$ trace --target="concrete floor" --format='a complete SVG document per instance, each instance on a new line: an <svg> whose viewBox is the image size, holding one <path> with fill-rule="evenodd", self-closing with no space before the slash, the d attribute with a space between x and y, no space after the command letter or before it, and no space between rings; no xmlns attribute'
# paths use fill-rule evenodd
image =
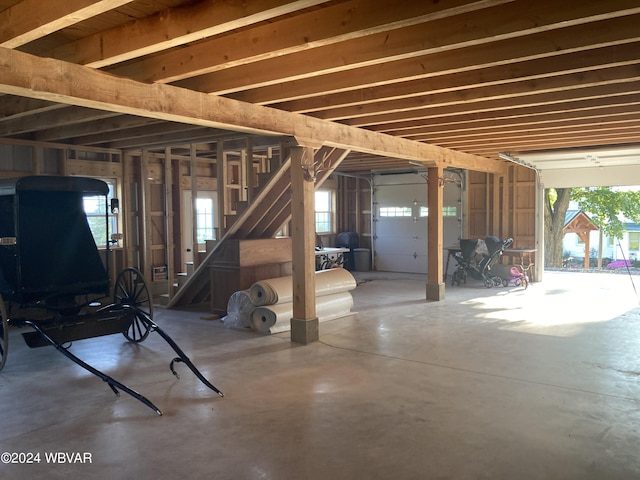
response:
<svg viewBox="0 0 640 480"><path fill-rule="evenodd" d="M544 282L534 284L526 291L516 287L487 289L477 284L447 288L445 301L424 303L425 278L417 275L357 274L361 283L354 292L356 315L320 324L321 341L307 346L290 344L288 333L269 336L229 329L218 321L204 320L199 312L157 310L155 320L168 331L202 371L226 396L220 399L202 385L183 365L177 365L182 377L176 381L167 367L174 353L155 333L140 345L129 344L119 334L75 343L72 349L80 357L148 397L165 412L161 417L126 393L117 398L104 383L50 348L28 350L17 332L12 332L8 363L0 375L0 451L40 454L40 464L0 464L0 477L10 479L257 479L294 480L334 479L640 479L640 307L630 276L546 271ZM90 454L91 463L52 464L47 453Z"/></svg>

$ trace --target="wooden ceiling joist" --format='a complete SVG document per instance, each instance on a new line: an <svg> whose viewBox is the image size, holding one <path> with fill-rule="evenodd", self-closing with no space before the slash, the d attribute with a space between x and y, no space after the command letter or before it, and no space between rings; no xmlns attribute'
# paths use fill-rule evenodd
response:
<svg viewBox="0 0 640 480"><path fill-rule="evenodd" d="M329 122L301 115L191 91L169 85L155 84L151 85L111 75L86 67L50 59L43 58L0 47L0 92L32 97L91 108L213 128L244 131L255 134L289 135L295 137L303 144L325 145L426 162L434 165L455 166L490 171L502 171L503 165L499 162L422 143L415 142Z"/></svg>
<svg viewBox="0 0 640 480"><path fill-rule="evenodd" d="M5 78L15 77L0 89L0 132L8 138L79 145L110 146L137 150L200 142L212 142L226 134L294 137L314 146L324 143L365 154L352 163L348 157L338 168L364 167L364 158L374 167L392 168L418 156L425 165L439 164L500 169L503 164L483 158L497 159L500 152L555 149L565 147L640 144L640 133L632 128L640 81L640 5L637 0L439 0L259 0L251 1L187 0L69 0L62 2L31 0L0 0L0 46L36 57L0 57ZM55 59L58 63L40 61L37 57ZM70 65L88 67L76 72Z"/></svg>
<svg viewBox="0 0 640 480"><path fill-rule="evenodd" d="M40 0L27 0L18 3L4 11L0 12L0 47L15 48L74 24L109 10L114 9L131 2L133 0L66 0L62 2L44 2Z"/></svg>

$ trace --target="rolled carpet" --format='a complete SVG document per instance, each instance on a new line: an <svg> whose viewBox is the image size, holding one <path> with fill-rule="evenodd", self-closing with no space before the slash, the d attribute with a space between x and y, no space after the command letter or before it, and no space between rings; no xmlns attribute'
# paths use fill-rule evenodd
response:
<svg viewBox="0 0 640 480"><path fill-rule="evenodd" d="M258 306L271 305L291 302L293 298L292 276L288 276L263 280L254 283L249 290L251 301L254 305ZM319 271L315 273L315 289L316 297L319 297L352 290L356 287L356 280L348 270L341 268L332 269Z"/></svg>
<svg viewBox="0 0 640 480"><path fill-rule="evenodd" d="M251 314L251 325L253 329L264 334L280 332L290 330L290 320L293 315L293 304L289 302L278 304L256 307ZM351 293L347 292L341 292L319 297L316 298L316 314L320 322L341 317L351 313L351 309L353 305L353 299Z"/></svg>

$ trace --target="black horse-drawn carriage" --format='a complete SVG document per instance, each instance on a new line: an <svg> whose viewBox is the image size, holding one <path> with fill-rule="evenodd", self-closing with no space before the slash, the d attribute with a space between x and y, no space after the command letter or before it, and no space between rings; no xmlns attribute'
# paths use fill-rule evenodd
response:
<svg viewBox="0 0 640 480"><path fill-rule="evenodd" d="M70 342L121 332L130 342L141 342L154 330L171 346L178 356L170 361L170 370L177 376L173 363L182 362L208 387L222 397L221 392L206 379L177 345L153 320L153 304L143 277L135 268L126 268L118 274L113 287L109 275L110 244L108 239L108 185L101 180L79 177L30 176L17 179L1 179L0 185L0 370L4 367L8 353L10 327L31 327L22 334L29 347L52 346L76 363L106 382L117 395L121 389L162 415L161 411L148 399L83 361L69 351ZM90 228L84 206L86 197L97 197L104 202L105 258L101 256Z"/></svg>

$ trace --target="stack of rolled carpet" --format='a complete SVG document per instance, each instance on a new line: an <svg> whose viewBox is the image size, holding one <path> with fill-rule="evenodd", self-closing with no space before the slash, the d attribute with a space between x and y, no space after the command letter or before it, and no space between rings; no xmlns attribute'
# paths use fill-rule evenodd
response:
<svg viewBox="0 0 640 480"><path fill-rule="evenodd" d="M232 327L249 327L261 333L275 333L290 330L290 320L293 316L293 292L292 277L288 276L258 281L247 290L234 293L229 300L227 316L222 320L226 325ZM315 275L316 307L316 314L320 322L337 318L350 314L353 303L351 292L356 286L356 281L350 272L341 268L317 271Z"/></svg>

